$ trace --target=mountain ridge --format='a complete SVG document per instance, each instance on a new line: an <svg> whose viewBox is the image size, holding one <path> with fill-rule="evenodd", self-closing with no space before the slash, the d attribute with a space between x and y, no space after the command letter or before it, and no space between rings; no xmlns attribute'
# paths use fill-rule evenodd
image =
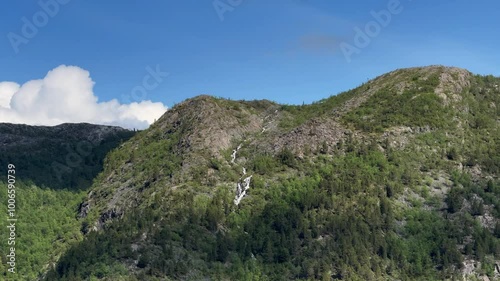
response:
<svg viewBox="0 0 500 281"><path fill-rule="evenodd" d="M0 165L5 166L9 163L16 163L18 167L18 172L22 174L25 180L30 180L40 186L45 186L53 188L77 188L86 189L102 167L102 162L104 155L118 143L126 140L132 136L134 132L115 126L96 125L87 123L66 123L54 126L35 126L20 124L0 123L0 152L3 156L0 161ZM69 183L65 179L70 178L72 173L77 174L82 173L79 178L84 181Z"/></svg>

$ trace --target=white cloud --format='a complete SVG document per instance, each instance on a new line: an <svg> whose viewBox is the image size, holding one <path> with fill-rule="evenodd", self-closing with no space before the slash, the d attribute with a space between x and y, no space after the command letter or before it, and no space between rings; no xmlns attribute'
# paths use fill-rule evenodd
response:
<svg viewBox="0 0 500 281"><path fill-rule="evenodd" d="M10 101L13 95L19 90L19 86L17 83L11 82L0 82L0 107L10 108Z"/></svg>
<svg viewBox="0 0 500 281"><path fill-rule="evenodd" d="M107 102L99 102L98 97L94 95L93 90L94 83L90 77L89 72L78 67L61 65L47 73L43 79L29 81L22 85L12 82L0 82L0 122L19 123L34 125L55 125L67 122L73 123L78 122L85 122L97 124L116 125L128 128L146 128L168 110L166 106L159 102L144 101L127 104L122 104L115 99Z"/></svg>

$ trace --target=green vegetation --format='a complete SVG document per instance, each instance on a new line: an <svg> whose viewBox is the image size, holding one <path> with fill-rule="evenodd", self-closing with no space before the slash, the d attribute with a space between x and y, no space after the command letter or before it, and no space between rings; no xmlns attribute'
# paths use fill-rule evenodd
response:
<svg viewBox="0 0 500 281"><path fill-rule="evenodd" d="M344 119L345 121L353 124L358 129L369 132L382 132L383 130L393 126L403 126L418 127L429 126L432 128L444 128L449 125L450 117L450 112L447 108L443 106L443 100L433 91L439 85L439 79L436 74L424 80L414 76L412 87L400 93L388 88L384 88L378 91L359 107L349 112Z"/></svg>
<svg viewBox="0 0 500 281"><path fill-rule="evenodd" d="M35 186L28 182L17 181L16 186L16 216L18 220L16 224L16 250L17 262L16 266L17 272L14 278L12 274L7 274L6 255L9 245L4 241L0 245L0 252L2 253L0 269L0 280L34 280L44 274L51 264L57 262L59 256L67 250L69 246L82 239L80 231L80 224L76 217L76 211L84 196L84 192L79 192L64 190L52 190ZM7 213L7 190L5 182L2 182L0 192L0 209ZM0 222L0 226L3 234L7 228L7 221L3 218Z"/></svg>
<svg viewBox="0 0 500 281"><path fill-rule="evenodd" d="M342 110L342 106L348 101L357 95L370 88L368 85L362 85L361 87L341 93L308 105L296 106L298 105L283 105L280 109L290 114L290 115L280 121L279 126L284 129L288 130L296 127L313 118L317 118L325 115L334 114L338 111Z"/></svg>

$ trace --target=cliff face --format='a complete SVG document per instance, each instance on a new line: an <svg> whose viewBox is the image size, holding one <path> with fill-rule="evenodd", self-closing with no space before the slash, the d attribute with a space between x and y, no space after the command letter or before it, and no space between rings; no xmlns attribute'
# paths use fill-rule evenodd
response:
<svg viewBox="0 0 500 281"><path fill-rule="evenodd" d="M370 279L407 280L452 278L463 275L499 276L496 262L500 255L500 209L498 176L500 172L500 133L499 129L500 79L492 76L478 76L462 69L438 66L395 70L347 92L304 106L281 105L268 101L233 101L204 96L193 98L175 106L147 130L140 132L107 156L103 171L96 179L79 211L91 241L107 241L118 254L108 255L106 262L123 264L130 275L192 280L197 278L234 279L249 278L322 279L366 280ZM62 262L70 263L71 256L84 249L77 246ZM50 276L66 276L62 269ZM121 245L113 244L119 236Z"/></svg>

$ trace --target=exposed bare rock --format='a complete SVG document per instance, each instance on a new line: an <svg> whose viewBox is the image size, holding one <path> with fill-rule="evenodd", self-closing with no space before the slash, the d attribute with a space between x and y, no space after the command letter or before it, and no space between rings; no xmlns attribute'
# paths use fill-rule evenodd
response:
<svg viewBox="0 0 500 281"><path fill-rule="evenodd" d="M219 155L220 151L231 147L233 139L242 139L249 134L260 132L263 124L262 117L257 114L252 114L249 107L234 102L236 106L223 106L219 105L219 101L212 97L206 96L200 96L189 100L178 105L162 117L159 121L159 129L163 131L167 134L181 128L186 132L181 141L180 145L184 152L189 152L201 149L207 149L214 155ZM273 106L270 102L267 106Z"/></svg>
<svg viewBox="0 0 500 281"><path fill-rule="evenodd" d="M326 119L322 120L314 119L288 132L277 135L270 139L266 144L273 153L276 153L285 148L290 149L300 157L304 153L304 149L308 148L313 151L318 150L325 143L330 149L338 143L341 139L345 138L346 134L350 131L345 128L336 121L332 119Z"/></svg>
<svg viewBox="0 0 500 281"><path fill-rule="evenodd" d="M101 213L97 225L97 230L102 229L106 222L117 218L121 218L123 216L123 212L115 209L109 209Z"/></svg>
<svg viewBox="0 0 500 281"><path fill-rule="evenodd" d="M454 102L461 100L461 97L460 93L466 88L470 87L470 79L472 75L468 70L452 67L444 67L445 71L441 72L439 79L441 80L438 86L435 91L443 100L445 104L448 104L450 100Z"/></svg>
<svg viewBox="0 0 500 281"><path fill-rule="evenodd" d="M78 210L78 217L81 218L85 218L90 210L90 203L88 202L82 202L79 207Z"/></svg>

